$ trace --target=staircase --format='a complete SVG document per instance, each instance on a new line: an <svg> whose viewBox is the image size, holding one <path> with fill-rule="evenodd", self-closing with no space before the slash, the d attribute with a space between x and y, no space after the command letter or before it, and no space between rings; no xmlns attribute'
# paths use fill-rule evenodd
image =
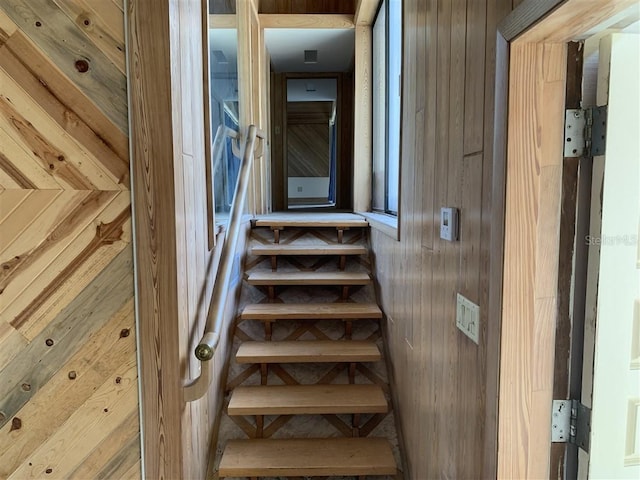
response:
<svg viewBox="0 0 640 480"><path fill-rule="evenodd" d="M226 414L227 424L221 428L220 443L225 445L218 467L218 477L354 477L397 478L395 428L389 406L388 384L381 353L380 320L382 315L373 295L364 230L369 226L362 217L349 214L284 214L265 217L255 220L243 294L245 306L238 318L235 353L227 387L230 392Z"/></svg>

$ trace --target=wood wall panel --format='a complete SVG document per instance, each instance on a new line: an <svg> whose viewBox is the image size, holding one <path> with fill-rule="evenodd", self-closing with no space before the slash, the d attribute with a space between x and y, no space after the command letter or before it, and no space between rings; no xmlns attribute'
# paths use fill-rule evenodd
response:
<svg viewBox="0 0 640 480"><path fill-rule="evenodd" d="M320 124L288 125L287 137L288 159L288 176L293 177L329 177L329 173L330 169L329 160L330 153L329 148L329 127L328 122Z"/></svg>
<svg viewBox="0 0 640 480"><path fill-rule="evenodd" d="M355 12L355 4L354 0L260 0L259 7L260 13L271 14L349 14L353 15Z"/></svg>
<svg viewBox="0 0 640 480"><path fill-rule="evenodd" d="M501 241L491 227L500 219L494 219L492 207L493 176L501 172L493 163L493 146L497 24L512 8L511 0L408 1L404 2L405 28L403 104L401 205L399 241L374 228L371 234L381 301L388 318L386 332L393 363L399 415L407 452L407 478L495 478L497 442L497 387L498 355L491 351L499 341L499 316L489 314L490 295L496 295L499 278L490 277L491 265L502 265L500 251L492 245ZM481 345L474 343L455 327L455 303L457 291L481 306ZM440 208L445 206L460 208L461 220L460 241L453 243L439 239Z"/></svg>
<svg viewBox="0 0 640 480"><path fill-rule="evenodd" d="M209 250L206 201L205 94L202 60L205 32L206 3L199 0L142 0L131 3L128 19L130 71L137 72L131 79L131 98L137 107L131 111L134 183L138 276L137 280L139 317L145 464L147 478L170 479L178 478L193 479L207 478L207 466L213 440L214 426L222 404L222 370L228 355L228 332L223 331L213 362L213 384L202 398L188 403L183 398L183 387L190 380L199 377L201 365L193 352L203 333L214 281L224 240L224 231L217 236L214 249ZM240 281L234 277L226 308L226 320L231 326L236 307L234 292ZM241 265L244 246L243 229L235 259Z"/></svg>
<svg viewBox="0 0 640 480"><path fill-rule="evenodd" d="M92 0L8 0L0 4L0 477L15 479L33 478L71 478L140 477L140 440L133 289L133 264L131 244L127 100L124 67L124 12L117 3Z"/></svg>

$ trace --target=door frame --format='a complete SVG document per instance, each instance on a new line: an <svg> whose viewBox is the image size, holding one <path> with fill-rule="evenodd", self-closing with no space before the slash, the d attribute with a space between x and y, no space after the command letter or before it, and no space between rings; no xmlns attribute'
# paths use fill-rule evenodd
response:
<svg viewBox="0 0 640 480"><path fill-rule="evenodd" d="M563 478L557 464L551 467L551 409L553 397L556 343L563 340L556 330L558 323L558 282L562 193L564 109L567 78L567 43L603 27L606 20L636 4L636 0L525 0L498 26L496 63L499 80L508 71L508 87L499 91L500 81L496 82L496 129L494 166L506 179L494 186L496 224L504 214L504 258L502 270L501 326L499 387L497 478ZM507 112L504 118L498 116Z"/></svg>
<svg viewBox="0 0 640 480"><path fill-rule="evenodd" d="M274 105L280 99L281 113L279 117L281 121L279 126L276 122L275 113L272 109L272 116L271 127L273 131L280 126L281 158L272 158L271 179L280 179L282 186L278 192L272 187L272 199L274 210L289 210L288 203L288 166L287 143L287 85L289 79L336 79L336 120L340 126L344 116L343 107L343 86L345 73L339 72L284 72L280 74L281 84L276 87L282 89L279 95L273 88L271 100ZM351 155L344 155L342 142L344 134L338 127L336 162L336 205L332 208L346 208L343 204L343 184L345 180L341 174L342 170L342 162L349 159ZM276 134L272 131L272 142L275 142Z"/></svg>

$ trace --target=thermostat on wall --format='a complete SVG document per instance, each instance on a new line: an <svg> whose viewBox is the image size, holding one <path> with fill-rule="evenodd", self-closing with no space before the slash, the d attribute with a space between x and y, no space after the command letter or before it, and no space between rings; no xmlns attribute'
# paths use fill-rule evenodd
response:
<svg viewBox="0 0 640 480"><path fill-rule="evenodd" d="M459 230L458 217L459 217L457 208L447 207L441 207L440 226L440 237L445 240L452 241L457 241Z"/></svg>

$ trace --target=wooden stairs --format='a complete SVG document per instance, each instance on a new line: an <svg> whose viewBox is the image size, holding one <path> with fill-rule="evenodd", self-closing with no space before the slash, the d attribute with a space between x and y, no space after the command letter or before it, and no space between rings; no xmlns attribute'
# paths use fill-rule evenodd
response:
<svg viewBox="0 0 640 480"><path fill-rule="evenodd" d="M389 412L388 387L380 382L366 383L375 375L358 375L359 370L366 372L363 365L381 361L381 352L375 339L353 340L359 322L378 322L383 315L376 303L354 303L349 297L349 288L360 288L372 283L369 273L346 271L348 257L367 255L368 249L361 244L344 243L346 229L367 227L366 221L360 217L347 214L313 215L298 214L262 218L255 222L254 228L267 227L274 231L273 244L252 246L251 255L271 258L271 270L250 271L246 278L246 284L266 291L265 303L246 304L237 321L262 323L264 340L257 341L244 334L235 356L235 364L247 368L239 375L240 383L255 372L259 372L259 384L249 385L233 382L226 414L243 427L249 439L231 439L227 441L218 468L218 477L354 477L362 479L368 476L396 478L397 470L393 447L387 439L367 436L362 418L384 418ZM343 323L341 339L320 338L311 340L299 338L272 340L278 324L285 326L294 322L337 322ZM295 415L320 415L335 425L341 435L319 436L313 431L306 431L291 438L273 438L275 423L285 423ZM311 291L338 286L339 297L331 302L283 302L276 294L276 288L304 288ZM345 383L331 383L337 373L324 375L318 383L306 384L298 381L283 368L299 365L313 369L325 364L336 364L333 373L346 369ZM320 237L321 242L281 243L281 230L294 230L293 238L301 238L308 230L333 228L337 233L337 242L328 243L326 237ZM322 257L323 271L298 265L303 271L279 270L277 258L310 257ZM329 257L338 257L336 268L330 271L325 268ZM269 416L279 416L267 426L264 418ZM280 378L284 384L270 384L273 377ZM350 418L350 425L345 425L337 416Z"/></svg>

